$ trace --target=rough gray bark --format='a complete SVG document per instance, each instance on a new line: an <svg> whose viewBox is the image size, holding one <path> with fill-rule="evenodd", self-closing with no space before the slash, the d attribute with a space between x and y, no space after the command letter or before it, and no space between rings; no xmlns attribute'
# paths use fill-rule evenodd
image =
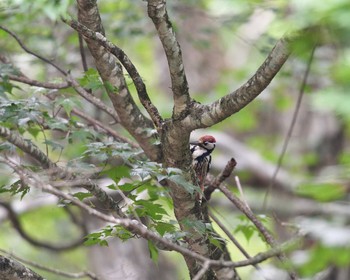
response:
<svg viewBox="0 0 350 280"><path fill-rule="evenodd" d="M26 267L22 264L10 258L5 257L0 255L0 279L3 280L43 280L45 279L30 269Z"/></svg>

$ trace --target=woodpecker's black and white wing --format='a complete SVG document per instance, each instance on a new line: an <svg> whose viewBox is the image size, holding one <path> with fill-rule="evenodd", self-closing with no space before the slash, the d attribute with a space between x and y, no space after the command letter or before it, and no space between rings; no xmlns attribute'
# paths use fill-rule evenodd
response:
<svg viewBox="0 0 350 280"><path fill-rule="evenodd" d="M191 148L192 157L193 161L192 162L193 168L199 181L201 188L203 188L206 176L209 171L211 162L211 154L210 156L211 150L206 150L203 146L199 145L193 144L189 147Z"/></svg>
<svg viewBox="0 0 350 280"><path fill-rule="evenodd" d="M193 142L190 143L190 149L192 156L192 165L197 177L199 186L203 192L204 190L205 180L209 171L211 162L211 152L215 149L215 145L216 141L214 137L209 135L206 135L199 138L199 141Z"/></svg>

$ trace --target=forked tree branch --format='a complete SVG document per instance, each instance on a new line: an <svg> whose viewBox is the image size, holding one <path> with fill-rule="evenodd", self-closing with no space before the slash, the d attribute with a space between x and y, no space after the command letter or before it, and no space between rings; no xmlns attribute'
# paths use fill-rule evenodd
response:
<svg viewBox="0 0 350 280"><path fill-rule="evenodd" d="M148 15L152 20L158 33L158 36L163 46L167 58L171 81L171 87L173 94L174 102L173 119L177 119L183 117L182 114L187 111L189 105L191 100L190 98L188 84L185 72L181 49L176 37L173 27L167 13L165 0L148 0Z"/></svg>

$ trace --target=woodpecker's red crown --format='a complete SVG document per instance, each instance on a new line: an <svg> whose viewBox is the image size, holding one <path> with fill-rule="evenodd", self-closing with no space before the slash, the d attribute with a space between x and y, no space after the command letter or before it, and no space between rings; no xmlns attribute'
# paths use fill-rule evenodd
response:
<svg viewBox="0 0 350 280"><path fill-rule="evenodd" d="M210 142L211 143L216 143L216 140L213 136L209 135L205 135L199 138L199 140L200 143Z"/></svg>

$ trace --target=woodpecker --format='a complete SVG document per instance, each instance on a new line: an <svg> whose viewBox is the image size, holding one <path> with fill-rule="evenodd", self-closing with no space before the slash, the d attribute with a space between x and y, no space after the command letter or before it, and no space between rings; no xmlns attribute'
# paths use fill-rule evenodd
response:
<svg viewBox="0 0 350 280"><path fill-rule="evenodd" d="M202 191L204 191L204 187L206 176L209 171L211 162L211 152L215 149L215 145L216 141L214 137L209 135L205 135L200 137L198 141L190 142L190 149L192 156L192 165L197 177L199 185Z"/></svg>

